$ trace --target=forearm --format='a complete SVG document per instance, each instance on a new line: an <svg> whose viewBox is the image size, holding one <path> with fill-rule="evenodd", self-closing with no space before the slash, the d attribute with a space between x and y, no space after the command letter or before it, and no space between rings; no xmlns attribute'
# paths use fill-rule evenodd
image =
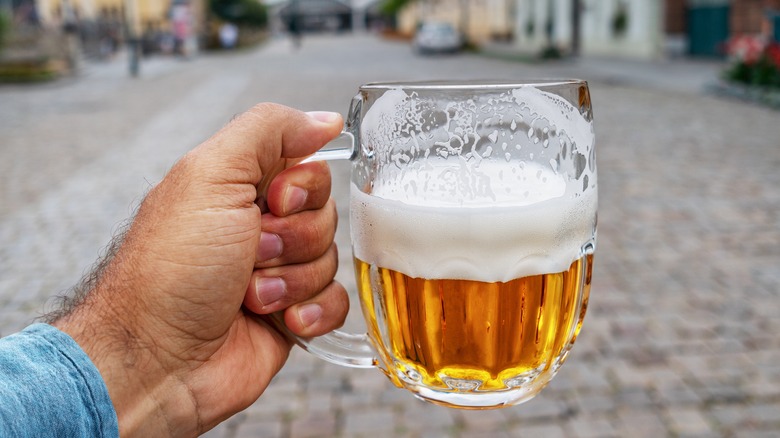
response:
<svg viewBox="0 0 780 438"><path fill-rule="evenodd" d="M144 340L134 331L129 329L133 324L122 320L119 315L111 315L111 307L100 302L102 297L98 291L93 291L83 304L53 324L72 337L92 360L104 381L114 407L122 437L171 436L185 437L198 435L197 410L188 394L185 384L178 378L176 373L166 369L155 357L153 353L155 346Z"/></svg>

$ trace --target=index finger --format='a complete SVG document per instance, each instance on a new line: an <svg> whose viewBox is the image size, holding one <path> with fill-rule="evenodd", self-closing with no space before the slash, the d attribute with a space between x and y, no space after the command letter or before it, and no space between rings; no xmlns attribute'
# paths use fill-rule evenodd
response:
<svg viewBox="0 0 780 438"><path fill-rule="evenodd" d="M274 177L270 183L266 192L264 201L270 212L279 217L283 217L297 212L322 208L327 202L330 197L331 185L331 178L329 166L326 162L308 162L310 163L299 164L284 170Z"/></svg>

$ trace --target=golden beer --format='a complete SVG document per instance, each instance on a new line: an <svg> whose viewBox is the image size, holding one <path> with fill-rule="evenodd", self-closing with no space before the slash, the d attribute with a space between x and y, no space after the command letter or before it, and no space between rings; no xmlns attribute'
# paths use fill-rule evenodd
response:
<svg viewBox="0 0 780 438"><path fill-rule="evenodd" d="M592 266L592 255L588 254L573 262L566 272L529 276L505 282L487 282L464 280L432 280L411 277L397 271L373 266L355 257L356 277L370 336L385 363L396 369L386 371L396 385L402 386L402 381L445 391L501 391L524 385L544 373L554 374L565 358L579 331L587 306Z"/></svg>

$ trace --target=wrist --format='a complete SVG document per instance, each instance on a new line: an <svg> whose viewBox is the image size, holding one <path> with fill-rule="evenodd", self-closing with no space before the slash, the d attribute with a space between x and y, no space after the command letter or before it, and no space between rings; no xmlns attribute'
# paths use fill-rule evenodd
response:
<svg viewBox="0 0 780 438"><path fill-rule="evenodd" d="M138 335L125 328L129 326L116 315L108 315L95 309L96 305L86 302L70 314L52 324L73 338L89 357L103 378L118 418L120 437L169 436L196 436L201 429L196 403L184 381L174 372L168 372L154 354L154 345L141 339ZM96 298L94 292L90 298ZM83 311L86 306L90 311Z"/></svg>

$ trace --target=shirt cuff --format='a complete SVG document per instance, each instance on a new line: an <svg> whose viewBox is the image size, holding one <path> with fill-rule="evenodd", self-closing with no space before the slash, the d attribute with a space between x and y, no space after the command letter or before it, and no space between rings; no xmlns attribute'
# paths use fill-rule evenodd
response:
<svg viewBox="0 0 780 438"><path fill-rule="evenodd" d="M118 437L118 420L106 386L99 372L88 356L70 336L48 324L34 324L19 333L0 339L0 401L0 436L43 437L53 436L86 437Z"/></svg>

